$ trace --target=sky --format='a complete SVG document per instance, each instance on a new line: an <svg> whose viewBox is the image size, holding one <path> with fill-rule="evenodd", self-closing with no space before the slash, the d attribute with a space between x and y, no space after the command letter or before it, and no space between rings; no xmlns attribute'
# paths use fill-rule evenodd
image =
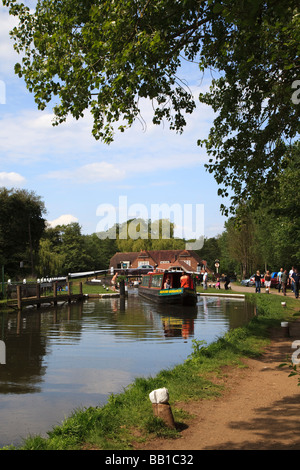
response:
<svg viewBox="0 0 300 470"><path fill-rule="evenodd" d="M186 238L202 236L209 238L222 233L226 218L220 214L220 204L225 201L217 195L218 186L212 175L205 170L204 165L208 160L205 149L197 146L197 139L206 138L213 121L213 110L199 103L195 112L187 118L187 125L183 134L177 134L166 126L154 126L151 121L151 103L143 102L142 113L146 129L138 121L127 131L115 135L114 143L108 145L94 139L92 135L92 121L88 111L80 121L68 119L66 123L52 127L53 114L51 107L39 112L34 101L34 97L26 88L25 82L14 73L14 64L21 60L14 50L9 33L16 23L16 19L9 16L7 9L0 5L0 187L25 189L36 193L44 202L47 212L45 216L50 225L74 222L79 222L83 234L92 234L111 221L123 222L122 218L153 216L157 207L164 207L171 218L175 206L179 211L173 220L177 228L176 235ZM179 75L186 80L196 97L201 91L208 89L211 78L209 74L204 80L196 65L185 62Z"/></svg>

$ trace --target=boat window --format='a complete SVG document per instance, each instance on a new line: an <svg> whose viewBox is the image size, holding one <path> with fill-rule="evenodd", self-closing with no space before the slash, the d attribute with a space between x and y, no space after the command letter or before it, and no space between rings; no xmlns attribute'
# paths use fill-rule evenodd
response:
<svg viewBox="0 0 300 470"><path fill-rule="evenodd" d="M143 276L141 285L144 286L149 286L149 282L150 276Z"/></svg>
<svg viewBox="0 0 300 470"><path fill-rule="evenodd" d="M177 288L180 287L180 278L182 274L182 273L178 272L180 273L173 273L172 278L172 286L173 288Z"/></svg>
<svg viewBox="0 0 300 470"><path fill-rule="evenodd" d="M163 274L159 275L152 276L152 278L151 287L156 287L160 288L162 284Z"/></svg>

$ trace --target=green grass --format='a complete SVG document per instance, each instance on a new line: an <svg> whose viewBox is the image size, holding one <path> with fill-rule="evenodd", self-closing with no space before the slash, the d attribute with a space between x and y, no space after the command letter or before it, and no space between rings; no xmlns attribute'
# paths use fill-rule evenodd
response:
<svg viewBox="0 0 300 470"><path fill-rule="evenodd" d="M269 327L280 326L280 322L284 320L290 320L299 314L299 301L292 298L285 298L287 305L284 309L281 305L282 297L265 294L258 295L252 294L245 294L248 301L256 302L257 314L247 325L230 331L210 345L206 345L200 338L193 341L193 347L187 360L171 369L163 370L154 377L138 378L120 394L110 396L107 403L102 407L92 407L77 410L59 426L54 427L48 434L46 438L39 436L29 436L18 449L31 450L97 449L106 450L126 450L133 449L135 444L153 436L175 438L179 436L180 430L189 417L180 407L179 403L192 400L212 399L222 393L223 387L215 384L212 378L222 375L223 366L244 367L243 358L252 357L259 357L269 341ZM170 402L176 424L176 430L170 430L160 419L153 416L152 406L148 396L152 390L166 386L169 390Z"/></svg>
<svg viewBox="0 0 300 470"><path fill-rule="evenodd" d="M93 285L85 283L85 280L82 280L82 283L83 294L103 294L114 293L116 292L109 288L109 281L104 279L103 284L107 284L106 285L105 289L102 284L93 284ZM72 285L71 290L73 294L75 294L79 293L79 283L81 280L77 280L73 282L72 281Z"/></svg>

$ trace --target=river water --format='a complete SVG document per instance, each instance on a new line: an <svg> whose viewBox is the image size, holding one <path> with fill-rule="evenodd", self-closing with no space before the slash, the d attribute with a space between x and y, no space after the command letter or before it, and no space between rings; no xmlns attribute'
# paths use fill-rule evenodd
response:
<svg viewBox="0 0 300 470"><path fill-rule="evenodd" d="M54 426L59 424L77 408L104 404L111 393L119 393L138 376L151 377L161 370L183 362L192 351L192 339L203 340L208 344L214 341L228 330L246 324L253 314L253 306L240 299L200 296L196 307L161 306L141 299L133 289L124 301L117 299L90 299L81 303L41 309L27 309L19 313L0 314L0 338L6 345L6 364L0 364L0 447L11 444L19 445L25 436L38 434L45 435Z"/></svg>

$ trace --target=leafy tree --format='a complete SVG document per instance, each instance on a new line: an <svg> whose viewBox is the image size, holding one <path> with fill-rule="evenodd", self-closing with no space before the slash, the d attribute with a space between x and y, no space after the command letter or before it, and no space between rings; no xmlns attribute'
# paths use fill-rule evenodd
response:
<svg viewBox="0 0 300 470"><path fill-rule="evenodd" d="M59 227L60 228L62 244L61 248L61 252L64 256L64 274L83 271L87 270L91 270L91 266L93 262L91 255L85 251L84 241L84 237L81 233L81 226L76 222L68 225L64 225Z"/></svg>
<svg viewBox="0 0 300 470"><path fill-rule="evenodd" d="M160 219L155 221L139 219L131 219L120 225L113 228L112 232L116 234L116 245L119 252L135 252L143 250L157 250L180 249L184 249L185 245L185 240L174 238L174 224L167 219Z"/></svg>
<svg viewBox="0 0 300 470"><path fill-rule="evenodd" d="M205 238L204 240L203 247L199 250L197 250L197 253L202 259L207 261L207 266L214 270L215 259L219 259L220 261L221 254L221 250L219 244L219 240L216 236L211 238ZM221 269L225 269L222 266Z"/></svg>
<svg viewBox="0 0 300 470"><path fill-rule="evenodd" d="M229 257L231 261L235 262L239 267L238 271L241 273L243 278L251 274L258 268L262 269L263 267L259 241L256 232L256 223L253 215L247 205L240 205L238 209L238 214L236 217L232 217L225 223L226 231L226 235L225 239Z"/></svg>
<svg viewBox="0 0 300 470"><path fill-rule="evenodd" d="M199 63L199 77L207 68L216 73L210 92L200 95L200 101L211 106L217 114L208 138L198 144L205 145L211 160L207 168L215 177L219 185L219 195L225 196L233 189L232 210L243 200L258 204L265 183L273 185L286 148L299 132L299 103L297 85L299 70L299 6L297 0L183 0L120 0L109 2L94 0L38 0L35 12L16 0L2 0L12 15L19 17L20 23L12 32L16 50L23 54L22 63L15 66L16 73L24 78L40 109L44 109L55 96L60 100L54 106L55 124L63 123L69 114L79 120L87 109L91 111L94 121L92 135L109 143L113 140L116 122L122 132L139 117L141 99L146 98L153 101L153 121L156 125L167 119L171 129L181 132L186 124L185 114L194 112L195 102L189 89L178 76L182 58ZM226 214L228 210L222 203L221 208Z"/></svg>
<svg viewBox="0 0 300 470"><path fill-rule="evenodd" d="M23 273L29 273L33 274L35 262L40 240L45 230L45 220L43 216L46 212L44 204L39 196L32 192L24 190L9 190L5 188L0 188L0 258L5 267L6 272L11 276L20 273L20 262L24 262L24 269Z"/></svg>
<svg viewBox="0 0 300 470"><path fill-rule="evenodd" d="M263 194L264 206L256 210L254 215L258 229L257 229L263 255L269 268L276 271L283 267L289 269L293 266L298 266L300 257L300 203L297 195L297 191L300 175L300 146L299 143L292 146L289 152L285 154L280 173L277 179L277 188L275 192L265 191Z"/></svg>
<svg viewBox="0 0 300 470"><path fill-rule="evenodd" d="M70 272L94 271L108 268L110 258L116 253L117 249L115 240L106 239L102 240L98 238L97 234L85 235L81 234L81 226L77 223L73 223L68 225L58 226L54 228L48 227L45 232L43 237L40 242L37 271L39 276L49 276L66 275Z"/></svg>
<svg viewBox="0 0 300 470"><path fill-rule="evenodd" d="M214 176L220 187L218 191L221 196L228 196L228 187L234 191L232 202L234 208L247 201L254 207L258 207L263 201L261 197L265 187L276 187L277 179L284 156L293 139L299 137L299 99L295 99L293 88L299 75L299 34L300 19L298 2L273 0L267 1L223 1L215 5L214 9L220 12L219 17L212 25L209 41L205 41L202 53L205 57L203 66L216 68L222 75L213 80L210 92L200 95L200 101L210 105L217 114L207 139L204 142L211 159L207 167ZM222 209L227 213L226 208L221 204Z"/></svg>
<svg viewBox="0 0 300 470"><path fill-rule="evenodd" d="M219 257L220 265L219 272L222 274L228 274L237 273L239 276L242 273L240 260L236 260L232 258L229 247L230 231L225 223L225 229L222 234L218 238L218 243L220 255Z"/></svg>
<svg viewBox="0 0 300 470"><path fill-rule="evenodd" d="M112 256L116 253L117 249L116 241L112 239L106 239L102 240L95 234L87 235L83 235L84 246L84 250L86 254L90 257L91 261L89 264L89 270L101 270L108 269L110 260Z"/></svg>
<svg viewBox="0 0 300 470"><path fill-rule="evenodd" d="M244 275L252 274L255 269L277 271L282 267L288 269L295 265L299 267L300 249L300 205L297 190L300 174L300 146L297 142L285 154L277 176L275 188L266 186L262 194L262 202L254 211L249 204L240 204L235 217L229 219L225 226L225 230L219 239L221 251L222 268L233 261L239 264L236 270L243 272L242 266L244 265Z"/></svg>
<svg viewBox="0 0 300 470"><path fill-rule="evenodd" d="M43 238L40 242L39 250L38 254L37 275L40 277L47 277L45 276L53 277L61 275L63 271L64 267L65 255L61 253L54 249L54 247L49 238Z"/></svg>

